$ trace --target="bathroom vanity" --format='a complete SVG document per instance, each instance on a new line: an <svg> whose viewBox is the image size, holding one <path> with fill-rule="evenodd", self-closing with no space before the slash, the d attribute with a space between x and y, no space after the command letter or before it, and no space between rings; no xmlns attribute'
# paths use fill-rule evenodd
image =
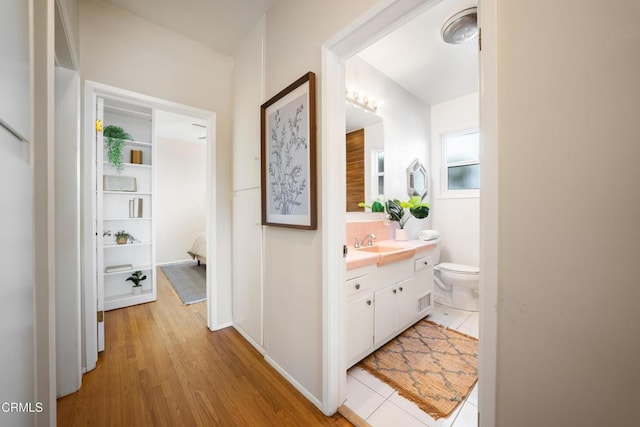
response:
<svg viewBox="0 0 640 427"><path fill-rule="evenodd" d="M344 289L345 313L345 341L347 369L399 334L411 325L429 314L433 308L432 294L433 286L433 267L438 257L438 241L428 241L414 240L405 242L387 241L379 242L370 247L358 248L350 247L347 256L347 277Z"/></svg>

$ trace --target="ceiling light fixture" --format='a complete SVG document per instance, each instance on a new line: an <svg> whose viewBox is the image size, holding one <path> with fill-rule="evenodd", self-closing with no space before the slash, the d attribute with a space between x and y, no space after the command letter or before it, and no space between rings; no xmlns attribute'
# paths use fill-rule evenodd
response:
<svg viewBox="0 0 640 427"><path fill-rule="evenodd" d="M477 7L473 7L461 11L449 18L444 24L441 32L442 38L446 43L455 44L461 44L476 38L478 34L477 19Z"/></svg>
<svg viewBox="0 0 640 427"><path fill-rule="evenodd" d="M352 89L348 89L345 93L346 102L347 101L357 106L373 113L377 111L378 106L376 100L372 97L365 94Z"/></svg>

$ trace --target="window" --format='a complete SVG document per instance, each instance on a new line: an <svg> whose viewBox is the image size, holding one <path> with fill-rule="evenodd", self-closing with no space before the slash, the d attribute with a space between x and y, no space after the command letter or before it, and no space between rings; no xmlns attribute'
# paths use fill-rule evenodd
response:
<svg viewBox="0 0 640 427"><path fill-rule="evenodd" d="M479 141L479 132L476 130L443 135L442 140L443 162L443 194L450 196L479 196L480 180Z"/></svg>
<svg viewBox="0 0 640 427"><path fill-rule="evenodd" d="M373 184L374 185L373 192L378 198L382 198L384 194L384 151L373 151L373 173L374 177Z"/></svg>

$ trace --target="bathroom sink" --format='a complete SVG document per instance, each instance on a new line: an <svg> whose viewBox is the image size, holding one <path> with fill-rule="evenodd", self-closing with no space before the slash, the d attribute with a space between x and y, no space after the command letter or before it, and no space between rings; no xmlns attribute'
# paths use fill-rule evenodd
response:
<svg viewBox="0 0 640 427"><path fill-rule="evenodd" d="M416 252L415 248L402 246L386 245L373 245L375 246L361 247L356 250L366 252L377 254L377 265L380 266L406 259L412 258Z"/></svg>
<svg viewBox="0 0 640 427"><path fill-rule="evenodd" d="M371 246L358 248L359 251L362 251L376 253L385 253L397 251L405 249L403 247L393 246L385 246L373 245L375 246Z"/></svg>

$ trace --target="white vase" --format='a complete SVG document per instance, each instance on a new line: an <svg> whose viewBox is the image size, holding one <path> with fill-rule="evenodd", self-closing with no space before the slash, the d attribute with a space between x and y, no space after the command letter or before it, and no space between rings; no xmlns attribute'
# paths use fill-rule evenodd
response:
<svg viewBox="0 0 640 427"><path fill-rule="evenodd" d="M396 240L399 241L407 241L408 239L408 233L406 229L396 229Z"/></svg>
<svg viewBox="0 0 640 427"><path fill-rule="evenodd" d="M142 290L142 286L134 286L133 288L132 286L132 291L133 295L140 295Z"/></svg>

